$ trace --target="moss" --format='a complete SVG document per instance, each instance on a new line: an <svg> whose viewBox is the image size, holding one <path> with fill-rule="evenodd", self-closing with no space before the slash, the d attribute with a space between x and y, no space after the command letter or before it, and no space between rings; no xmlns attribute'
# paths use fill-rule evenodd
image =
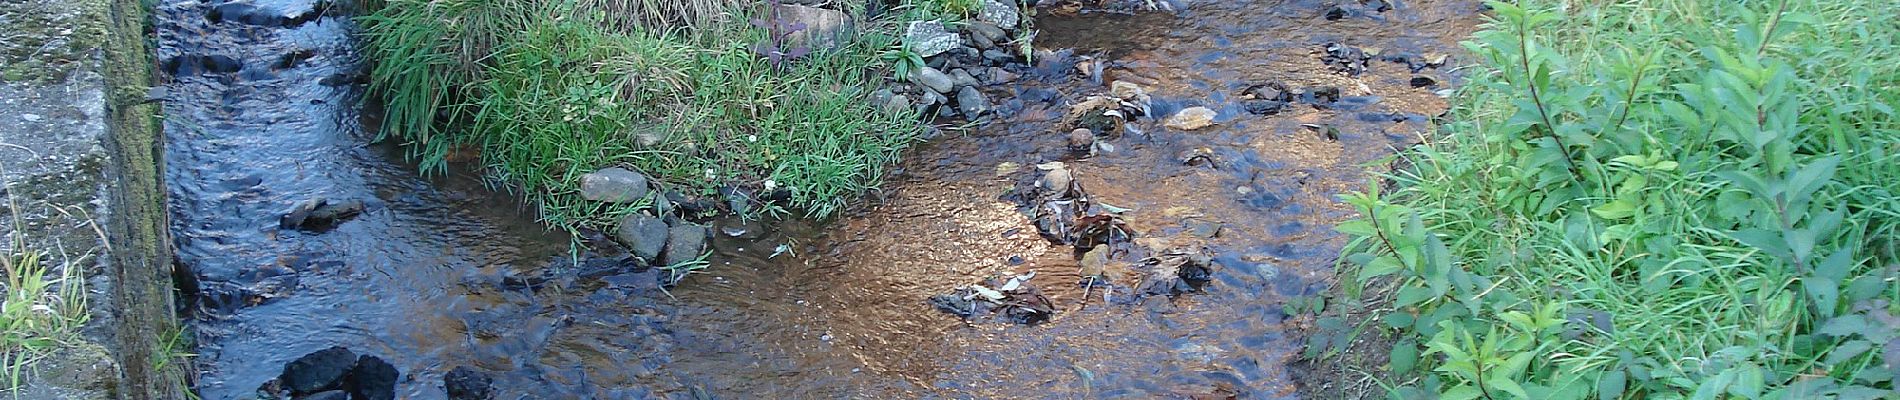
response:
<svg viewBox="0 0 1900 400"><path fill-rule="evenodd" d="M159 400L182 399L188 394L182 391L186 376L181 363L162 362L170 357L161 335L178 330L174 304L168 215L161 178L162 152L157 106L143 100L153 79L151 54L146 33L147 9L139 0L80 0L92 15L110 16L99 19L105 28L98 30L104 52L100 69L107 82L108 151L116 162L109 164L109 177L113 182L110 202L115 214L106 228L114 246L111 253L112 303L120 307L116 357L121 368L120 397Z"/></svg>

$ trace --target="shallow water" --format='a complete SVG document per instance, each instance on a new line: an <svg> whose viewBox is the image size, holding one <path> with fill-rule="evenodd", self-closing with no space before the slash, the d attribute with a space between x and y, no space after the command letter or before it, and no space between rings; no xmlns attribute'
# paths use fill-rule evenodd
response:
<svg viewBox="0 0 1900 400"><path fill-rule="evenodd" d="M405 398L443 398L440 375L459 365L494 373L503 398L839 398L1167 398L1233 393L1243 398L1298 398L1285 364L1298 352L1304 320L1280 312L1282 301L1325 291L1341 238L1329 226L1351 212L1333 196L1364 187L1364 165L1420 138L1446 103L1432 92L1456 81L1448 67L1422 70L1440 86L1412 89L1406 65L1373 60L1367 73L1354 78L1332 72L1318 59L1328 41L1414 54L1449 53L1478 20L1476 1L1414 1L1372 18L1324 19L1325 2L1253 0L1188 5L1183 12L1093 13L1038 18L1038 46L1088 55L1047 57L1019 83L987 89L1006 112L995 123L920 144L863 206L826 223L790 222L748 229L763 236L715 239L714 266L666 293L653 286L652 272L616 271L557 279L525 288L515 278L576 269L563 262L570 239L545 231L505 195L490 193L463 168L452 177L423 179L391 149L366 145L358 85L333 85L361 69L345 19L330 15L276 27L205 18L211 5L169 0L158 6L160 57L175 77L167 86L168 169L180 259L201 282L196 318L200 394L209 399L244 398L297 356L337 344L388 360L406 374L398 390ZM1028 165L1064 158L1066 129L1055 125L1067 106L1119 79L1140 83L1154 96L1156 115L1200 104L1219 111L1218 126L1186 133L1166 129L1153 117L1136 121L1142 132L1110 141L1116 151L1068 163L1096 201L1136 210L1125 217L1139 237L1208 245L1219 263L1207 290L1178 297L1103 298L1103 287L1082 287L1072 251L1046 243L1005 192L1035 173ZM1034 326L965 321L933 309L924 299L1005 271L1031 271L1059 310L1053 320ZM1236 96L1244 87L1271 80L1293 87L1337 86L1348 101L1327 110L1299 104L1268 118L1245 113ZM316 197L368 200L370 211L330 232L277 230L277 218L294 203ZM1202 148L1214 155L1213 165L1183 166L1178 155ZM312 7L307 1L277 0L257 4L290 12ZM1105 79L1077 74L1075 64L1104 63ZM1221 225L1213 239L1188 235L1190 224ZM292 65L281 62L301 49L311 56ZM998 173L1004 162L1026 166Z"/></svg>

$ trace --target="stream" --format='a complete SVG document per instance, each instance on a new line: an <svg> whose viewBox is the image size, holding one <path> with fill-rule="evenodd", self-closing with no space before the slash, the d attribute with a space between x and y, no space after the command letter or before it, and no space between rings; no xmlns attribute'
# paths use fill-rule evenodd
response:
<svg viewBox="0 0 1900 400"><path fill-rule="evenodd" d="M1287 365L1298 355L1308 319L1283 313L1283 302L1329 289L1333 259L1345 241L1330 226L1353 213L1335 195L1365 188L1365 165L1423 138L1447 105L1439 92L1457 83L1456 61L1418 70L1374 57L1356 77L1321 62L1331 42L1424 60L1458 52L1454 41L1477 28L1480 4L1469 0L1392 2L1389 9L1328 19L1329 1L1245 0L1188 4L1178 11L1039 16L1037 47L1049 50L1013 84L985 89L1001 110L993 122L919 144L860 205L831 220L758 223L718 219L711 267L664 291L652 271L591 269L602 260L570 253L571 237L545 229L516 198L488 189L470 165L455 165L448 176L421 175L393 146L373 143L374 113L363 109L363 59L354 47L349 16L325 11L315 0L260 0L237 3L159 0L154 14L164 83L167 175L179 262L188 272L198 394L204 399L249 399L293 359L334 345L381 358L401 370L397 398L444 399L443 374L460 366L493 375L498 399L677 398L1301 398ZM1008 191L1036 174L1035 164L1063 159L1095 201L1131 210L1124 218L1137 237L1204 245L1216 260L1211 281L1201 291L1175 296L1122 297L1082 282L1075 253L1044 241ZM1214 109L1216 126L1190 131L1164 128L1160 118L1142 117L1106 151L1078 160L1069 156L1062 116L1085 96L1106 93L1114 80L1138 83L1152 96L1152 113L1164 117L1194 105ZM1053 319L1036 325L961 319L933 308L926 299L1007 272L1029 272L1057 310ZM1322 108L1299 102L1269 116L1251 114L1238 94L1270 80L1298 89L1336 87L1340 98ZM282 229L279 219L295 205L313 199L364 201L363 214L326 231Z"/></svg>

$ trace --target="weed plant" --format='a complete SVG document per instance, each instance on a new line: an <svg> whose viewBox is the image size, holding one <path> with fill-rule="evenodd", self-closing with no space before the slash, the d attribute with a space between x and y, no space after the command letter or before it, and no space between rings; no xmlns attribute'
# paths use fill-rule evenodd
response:
<svg viewBox="0 0 1900 400"><path fill-rule="evenodd" d="M61 262L47 263L42 252L28 250L17 206L8 198L6 206L13 218L13 234L7 235L8 244L0 255L0 298L0 396L17 396L28 374L34 373L40 361L80 341L79 331L90 319L87 306L86 283L82 273L83 266L93 261L93 253L75 255L59 252Z"/></svg>
<svg viewBox="0 0 1900 400"><path fill-rule="evenodd" d="M1342 196L1364 216L1337 226L1352 238L1340 262L1345 305L1378 315L1355 325L1333 316L1318 323L1337 328L1312 335L1306 356L1327 357L1346 349L1356 335L1373 328L1397 333L1387 366L1391 399L1869 399L1894 397L1900 357L1900 241L1900 125L1892 107L1900 101L1900 31L1892 19L1900 4L1889 0L1599 1L1528 0L1511 4L1495 2L1490 22L1465 45L1481 65L1455 101L1453 120L1425 144L1399 155L1396 169L1364 192Z"/></svg>
<svg viewBox="0 0 1900 400"><path fill-rule="evenodd" d="M883 112L865 100L881 79L869 73L894 40L875 23L834 49L818 49L777 66L754 51L758 44L777 39L745 22L757 10L727 9L733 17L698 20L689 29L628 22L602 9L549 0L390 0L365 20L368 53L375 61L371 88L386 104L385 138L402 141L428 172L442 171L452 153L475 152L498 186L517 191L541 208L544 221L560 227L609 227L613 220L644 205L609 205L585 201L578 196L579 176L600 168L618 166L638 169L683 192L712 195L720 185L789 190L792 207L814 216L838 211L847 198L876 184L884 168L921 130L913 114Z"/></svg>

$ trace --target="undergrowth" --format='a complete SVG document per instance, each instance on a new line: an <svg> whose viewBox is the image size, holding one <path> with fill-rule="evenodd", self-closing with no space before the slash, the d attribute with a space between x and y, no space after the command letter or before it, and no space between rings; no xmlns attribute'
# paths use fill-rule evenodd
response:
<svg viewBox="0 0 1900 400"><path fill-rule="evenodd" d="M881 52L895 43L888 23L859 21L859 32L832 49L818 49L777 67L754 51L759 43L781 39L745 23L756 10L730 6L718 18L702 17L689 24L641 23L604 10L559 0L389 0L364 20L369 54L375 61L371 88L386 104L385 138L404 142L426 171L439 172L458 154L478 153L481 164L500 187L516 191L541 207L543 221L559 227L603 227L646 204L613 205L586 201L577 196L582 174L617 165L645 172L672 189L690 194L715 195L719 186L736 186L760 192L788 191L792 208L814 216L833 213L851 196L877 183L885 166L915 138L921 127L912 114L882 112L865 100L881 81L871 72ZM750 213L786 211L773 206Z"/></svg>
<svg viewBox="0 0 1900 400"><path fill-rule="evenodd" d="M1895 367L1900 367L1900 241L1900 125L1892 107L1900 102L1900 30L1890 16L1900 15L1900 4L1888 0L1598 1L1531 0L1493 4L1492 21L1466 45L1481 66L1455 101L1453 119L1435 139L1399 156L1397 169L1362 193L1342 196L1364 216L1337 226L1353 238L1340 263L1345 306L1366 308L1379 317L1356 324L1335 318L1320 324L1345 328L1312 335L1307 357L1334 356L1366 329L1397 333L1386 370L1391 399L1869 399L1895 396Z"/></svg>
<svg viewBox="0 0 1900 400"><path fill-rule="evenodd" d="M93 254L74 255L59 253L58 262L48 263L44 252L28 250L17 206L9 198L6 205L13 219L13 234L6 235L9 242L0 253L0 294L0 396L17 396L27 377L35 372L41 361L81 341L79 330L91 319L87 308L86 283L82 273L83 265L93 259Z"/></svg>

